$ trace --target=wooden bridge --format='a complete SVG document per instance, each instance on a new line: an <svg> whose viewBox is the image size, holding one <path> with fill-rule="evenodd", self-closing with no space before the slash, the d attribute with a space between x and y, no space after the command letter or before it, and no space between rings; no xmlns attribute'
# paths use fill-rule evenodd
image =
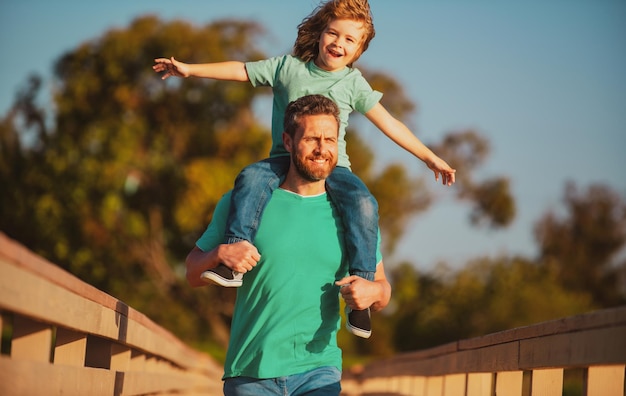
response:
<svg viewBox="0 0 626 396"><path fill-rule="evenodd" d="M92 395L222 395L222 367L209 356L193 350L167 331L133 308L85 283L0 233L0 327L2 331L0 362L0 396ZM346 396L366 395L394 396L561 396L565 387L570 394L593 396L623 396L626 358L626 306L553 321L456 342L427 350L404 354L372 363L359 372L344 373L343 392Z"/></svg>

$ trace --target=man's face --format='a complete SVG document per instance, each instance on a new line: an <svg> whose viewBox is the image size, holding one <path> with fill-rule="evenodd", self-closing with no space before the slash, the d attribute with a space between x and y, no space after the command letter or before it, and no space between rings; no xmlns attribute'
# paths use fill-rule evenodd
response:
<svg viewBox="0 0 626 396"><path fill-rule="evenodd" d="M300 122L300 127L296 132L293 140L290 145L287 141L287 149L291 152L292 162L298 174L304 179L310 181L317 181L326 179L334 169L337 163L338 143L338 126L335 118L330 115L316 115L301 117Z"/></svg>

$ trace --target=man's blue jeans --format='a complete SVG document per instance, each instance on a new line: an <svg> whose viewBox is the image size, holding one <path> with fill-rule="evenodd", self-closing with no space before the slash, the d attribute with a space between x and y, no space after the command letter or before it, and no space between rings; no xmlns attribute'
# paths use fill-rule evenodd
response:
<svg viewBox="0 0 626 396"><path fill-rule="evenodd" d="M378 204L363 182L347 168L337 166L326 181L327 191L341 216L345 231L345 241L350 273L369 280L373 280L377 262L376 257L378 238ZM280 184L289 169L290 156L267 158L243 169L236 179L232 195L224 242L233 243L244 240L253 243L262 214L273 192Z"/></svg>
<svg viewBox="0 0 626 396"><path fill-rule="evenodd" d="M339 396L341 391L341 373L336 367L322 367L305 373L283 377L267 379L259 379L247 377L241 377L227 378L224 382L224 395L227 396L297 396L301 395L312 396Z"/></svg>

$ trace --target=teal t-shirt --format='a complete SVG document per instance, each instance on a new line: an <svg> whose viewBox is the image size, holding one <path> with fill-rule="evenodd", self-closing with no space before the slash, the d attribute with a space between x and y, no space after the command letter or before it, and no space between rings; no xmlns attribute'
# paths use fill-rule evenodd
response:
<svg viewBox="0 0 626 396"><path fill-rule="evenodd" d="M313 94L321 94L335 101L339 107L341 123L339 134L338 166L350 168L350 163L346 150L345 134L350 113L355 110L363 114L369 111L382 97L382 93L374 91L358 69L345 67L342 71L329 72L319 68L312 62L302 62L299 58L289 55L285 55L264 60L246 63L246 69L252 86L272 86L273 94L272 127L272 148L270 152L270 157L289 155L283 146L282 137L285 109L290 102L306 95Z"/></svg>
<svg viewBox="0 0 626 396"><path fill-rule="evenodd" d="M327 194L304 197L278 188L273 194L263 214L254 244L261 254L261 260L253 270L245 274L243 286L238 289L231 329L231 335L226 358L224 378L243 376L258 378L273 378L302 373L319 367L332 366L342 369L342 355L336 341L336 334L340 325L339 288L333 283L347 275L348 267L344 250L342 224ZM208 251L221 243L230 201L230 192L218 203L211 224L196 244L202 251Z"/></svg>

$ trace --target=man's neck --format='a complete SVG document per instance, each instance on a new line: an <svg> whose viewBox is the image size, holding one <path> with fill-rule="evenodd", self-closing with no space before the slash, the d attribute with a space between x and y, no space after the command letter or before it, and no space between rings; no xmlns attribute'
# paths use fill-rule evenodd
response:
<svg viewBox="0 0 626 396"><path fill-rule="evenodd" d="M310 196L319 195L326 192L325 184L325 180L322 180L313 182L300 179L296 179L287 177L283 183L279 186L283 189L297 194L303 196Z"/></svg>

